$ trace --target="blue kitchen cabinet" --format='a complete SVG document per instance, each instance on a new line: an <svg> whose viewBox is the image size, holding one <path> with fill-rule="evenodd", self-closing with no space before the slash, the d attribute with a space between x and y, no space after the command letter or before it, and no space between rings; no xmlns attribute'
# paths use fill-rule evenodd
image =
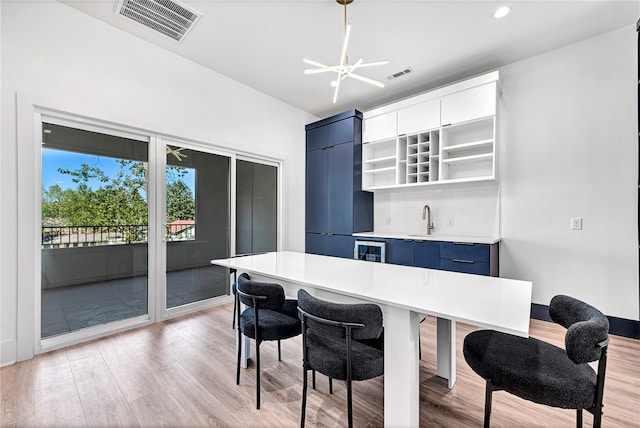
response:
<svg viewBox="0 0 640 428"><path fill-rule="evenodd" d="M355 237L348 235L332 235L316 233L306 233L305 252L311 254L328 255L345 258L353 258L354 254Z"/></svg>
<svg viewBox="0 0 640 428"><path fill-rule="evenodd" d="M412 266L435 269L440 269L441 262L440 255L440 242L434 241L426 241L403 239L385 239L386 245L386 262L388 263L408 266Z"/></svg>
<svg viewBox="0 0 640 428"><path fill-rule="evenodd" d="M326 231L330 233L345 235L351 235L355 230L357 221L354 218L353 184L349 185L353 180L353 165L354 151L352 143L342 143L319 151L326 153L327 187L327 196L322 202L326 204L327 218L327 226ZM316 195L310 195L312 198Z"/></svg>
<svg viewBox="0 0 640 428"><path fill-rule="evenodd" d="M306 167L307 171L306 190L306 233L326 233L328 230L328 209L327 205L328 195L328 180L324 178L327 173L327 159L326 150L320 149L310 151L306 153ZM308 177L323 177L322 179L311 179Z"/></svg>
<svg viewBox="0 0 640 428"><path fill-rule="evenodd" d="M305 252L311 254L325 255L326 251L326 234L314 233L305 233Z"/></svg>
<svg viewBox="0 0 640 428"><path fill-rule="evenodd" d="M489 263L469 260L463 259L441 259L441 270L482 275L489 276L490 269L489 268Z"/></svg>
<svg viewBox="0 0 640 428"><path fill-rule="evenodd" d="M373 194L361 191L361 162L362 152L361 141L362 113L356 110L351 110L306 126L306 201L305 205L306 241L305 247L307 252L312 253L352 258L354 240L351 235L356 232L372 231L373 225ZM346 245L350 245L349 252Z"/></svg>
<svg viewBox="0 0 640 428"><path fill-rule="evenodd" d="M386 243L386 263L474 274L499 277L499 243L488 244L434 241L430 241L415 239L395 239L375 237L369 238L376 241L382 241Z"/></svg>
<svg viewBox="0 0 640 428"><path fill-rule="evenodd" d="M354 253L355 237L348 235L326 235L326 254L337 257L347 258L351 259L354 258Z"/></svg>
<svg viewBox="0 0 640 428"><path fill-rule="evenodd" d="M490 276L498 276L499 272L498 243L490 244L447 242L442 242L440 254L441 258L441 269L451 271L476 274Z"/></svg>
<svg viewBox="0 0 640 428"><path fill-rule="evenodd" d="M441 243L436 241L414 241L414 266L433 269L441 269L441 262L440 255L441 249L440 247Z"/></svg>
<svg viewBox="0 0 640 428"><path fill-rule="evenodd" d="M414 241L410 240L394 239L385 239L386 245L385 251L386 255L386 263L410 266L414 266Z"/></svg>

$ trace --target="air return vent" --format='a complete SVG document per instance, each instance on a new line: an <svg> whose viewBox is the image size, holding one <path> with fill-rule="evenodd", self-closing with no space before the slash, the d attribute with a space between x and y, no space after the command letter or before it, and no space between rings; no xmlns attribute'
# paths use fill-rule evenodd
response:
<svg viewBox="0 0 640 428"><path fill-rule="evenodd" d="M387 77L388 80L393 80L406 75L413 72L414 71L410 68L403 69L405 70L400 71L388 76Z"/></svg>
<svg viewBox="0 0 640 428"><path fill-rule="evenodd" d="M179 42L182 40L202 15L201 13L184 4L177 1L169 0L118 0L114 12L137 22L145 26L163 34Z"/></svg>

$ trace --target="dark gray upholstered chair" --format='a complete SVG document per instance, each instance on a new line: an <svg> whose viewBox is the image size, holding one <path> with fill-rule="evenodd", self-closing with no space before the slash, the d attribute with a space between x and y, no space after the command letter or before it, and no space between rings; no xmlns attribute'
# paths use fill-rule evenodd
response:
<svg viewBox="0 0 640 428"><path fill-rule="evenodd" d="M240 369L242 341L242 334L256 341L256 408L260 409L260 344L264 341L278 340L278 360L281 360L280 340L298 336L301 332L301 323L297 313L297 301L293 299L285 299L284 289L277 284L252 281L247 274L243 273L238 277L236 290L239 300L248 307L240 314L240 304L236 305L239 328L238 335L237 374L236 379L238 385L240 381Z"/></svg>
<svg viewBox="0 0 640 428"><path fill-rule="evenodd" d="M503 390L527 400L550 406L568 409L577 409L577 427L582 427L582 409L587 410L594 415L593 427L601 427L603 391L606 367L609 322L605 315L593 307L574 298L558 294L550 301L549 314L553 321L567 328L565 339L565 350L534 338L524 338L490 330L479 330L471 333L465 337L463 348L464 357L471 368L486 381L484 426L489 427L493 391ZM587 363L599 360L597 374Z"/></svg>
<svg viewBox="0 0 640 428"><path fill-rule="evenodd" d="M305 426L305 420L308 370L315 370L331 378L345 381L347 393L348 426L353 427L352 396L351 382L376 378L384 373L384 364L382 311L376 304L340 304L317 299L303 290L298 291L298 310L302 324L303 352L303 383L301 421L301 427Z"/></svg>

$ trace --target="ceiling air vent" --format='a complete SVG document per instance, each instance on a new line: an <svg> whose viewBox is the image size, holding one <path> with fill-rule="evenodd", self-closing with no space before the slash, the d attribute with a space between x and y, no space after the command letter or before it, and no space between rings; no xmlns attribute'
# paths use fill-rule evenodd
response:
<svg viewBox="0 0 640 428"><path fill-rule="evenodd" d="M414 71L410 68L403 69L405 70L400 71L388 76L387 77L388 80L393 80L406 75L413 72Z"/></svg>
<svg viewBox="0 0 640 428"><path fill-rule="evenodd" d="M114 12L137 22L145 26L163 34L179 42L182 40L202 15L201 13L184 4L177 1L169 0L118 0Z"/></svg>

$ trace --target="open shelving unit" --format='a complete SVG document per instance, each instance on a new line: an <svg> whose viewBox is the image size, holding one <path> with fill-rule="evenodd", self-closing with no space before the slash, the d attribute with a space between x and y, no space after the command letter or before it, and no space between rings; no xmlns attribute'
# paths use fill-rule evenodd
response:
<svg viewBox="0 0 640 428"><path fill-rule="evenodd" d="M362 162L363 166L363 187L367 188L394 185L397 181L398 160L397 147L397 137L375 141L363 144L363 158Z"/></svg>
<svg viewBox="0 0 640 428"><path fill-rule="evenodd" d="M496 134L500 91L499 84L499 73L495 71L374 109L364 115L363 125L366 131L363 146L363 190L373 191L380 189L493 180L497 180L497 140Z"/></svg>
<svg viewBox="0 0 640 428"><path fill-rule="evenodd" d="M494 178L495 138L495 117L491 116L445 127L442 128L441 171L441 180L447 180Z"/></svg>

